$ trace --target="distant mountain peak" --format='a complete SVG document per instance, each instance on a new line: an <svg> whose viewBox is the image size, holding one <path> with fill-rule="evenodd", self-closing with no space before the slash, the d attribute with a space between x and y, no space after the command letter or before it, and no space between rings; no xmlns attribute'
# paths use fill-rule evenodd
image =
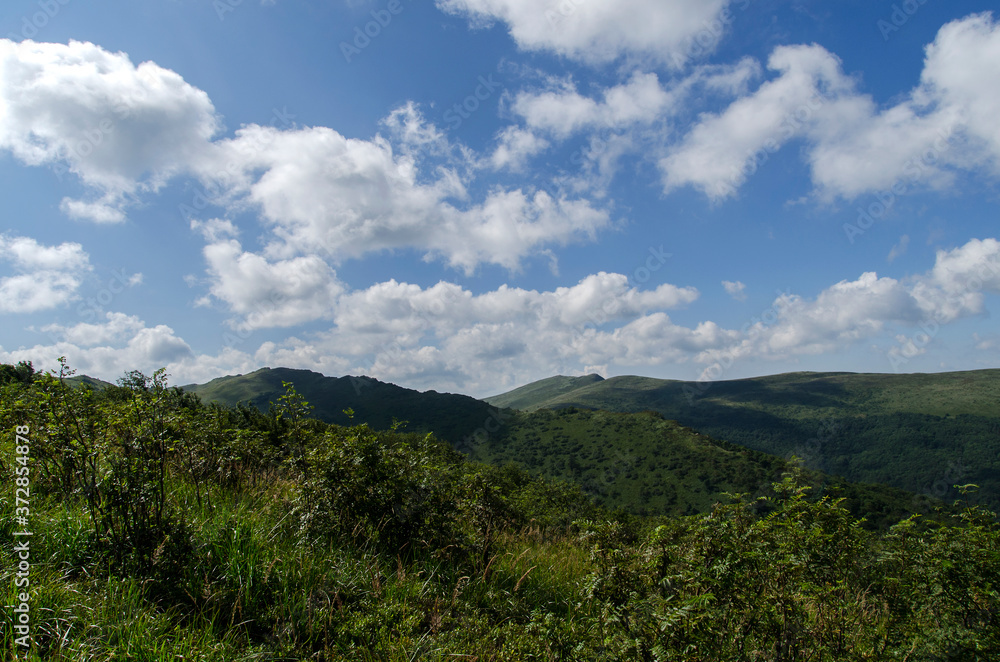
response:
<svg viewBox="0 0 1000 662"><path fill-rule="evenodd" d="M432 431L445 440L455 443L474 433L489 419L494 409L484 402L464 395L413 390L365 376L330 377L311 370L279 367L260 369L245 375L220 377L205 384L194 384L181 387L186 391L196 394L204 401L231 406L241 402L248 403L265 411L285 393L283 382L293 383L297 392L314 408L310 415L326 422L347 425L365 422L377 429L387 429L396 420L408 422L403 430L423 432ZM355 411L353 419L344 413L345 408Z"/></svg>

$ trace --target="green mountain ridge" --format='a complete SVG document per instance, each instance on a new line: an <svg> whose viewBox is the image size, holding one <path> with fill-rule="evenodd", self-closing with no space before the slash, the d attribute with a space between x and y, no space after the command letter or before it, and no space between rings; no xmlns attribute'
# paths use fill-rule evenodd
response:
<svg viewBox="0 0 1000 662"><path fill-rule="evenodd" d="M500 408L526 409L521 404L546 400L575 391L581 388L605 380L599 375L592 374L579 377L556 376L535 382L506 393L486 398L484 400Z"/></svg>
<svg viewBox="0 0 1000 662"><path fill-rule="evenodd" d="M367 377L328 377L314 371L284 368L263 368L251 373L218 378L201 385L192 384L180 387L185 391L197 395L202 401L231 407L242 401L265 411L285 393L284 382L293 383L298 392L314 407L312 416L327 423L350 426L352 419L344 410L353 410L353 422L365 422L377 429L388 429L397 421L405 422L401 430L420 432L433 432L440 438L454 444L472 434L494 415L496 409L487 403L464 395L439 393L435 391L420 392Z"/></svg>
<svg viewBox="0 0 1000 662"><path fill-rule="evenodd" d="M949 500L958 496L953 484L979 484L981 500L994 509L1000 504L1000 369L950 373L894 375L857 373L796 373L718 382L687 382L631 376L614 377L557 394L536 390L542 396L531 400L531 385L486 400L512 402L525 411L571 407L621 412L655 411L667 418L716 438L781 457L799 456L807 467L865 483L884 483L913 492L929 494Z"/></svg>
<svg viewBox="0 0 1000 662"><path fill-rule="evenodd" d="M624 413L569 408L512 413L501 430L466 449L471 460L497 466L512 465L551 480L567 480L579 485L602 506L621 509L639 515L681 516L708 512L728 494L748 494L753 498L770 495L770 488L790 466L785 459L707 436L652 412ZM942 503L890 486L855 483L807 469L802 476L813 487L812 497L843 496L853 515L865 518L872 528L883 528L915 512L927 513Z"/></svg>
<svg viewBox="0 0 1000 662"><path fill-rule="evenodd" d="M762 495L787 466L785 458L745 448L653 415L575 411L551 412L519 412L504 408L505 402L522 403L532 398L564 397L611 384L618 388L630 378L603 379L599 376L553 377L517 390L509 399L490 398L490 403L459 395L415 391L365 377L328 377L306 370L267 368L244 375L224 377L205 384L182 387L205 401L230 406L242 401L265 411L284 394L287 381L314 407L311 415L325 422L343 425L364 422L376 429L389 429L395 421L406 421L401 430L432 432L472 459L496 466L513 464L540 476L579 484L600 503L637 514L689 514L709 511L728 492ZM926 501L914 502L913 495L883 486L847 486L847 482L815 471L809 475L819 494L834 484L849 500L854 513L875 522L886 522L926 508ZM353 420L343 412L353 408Z"/></svg>

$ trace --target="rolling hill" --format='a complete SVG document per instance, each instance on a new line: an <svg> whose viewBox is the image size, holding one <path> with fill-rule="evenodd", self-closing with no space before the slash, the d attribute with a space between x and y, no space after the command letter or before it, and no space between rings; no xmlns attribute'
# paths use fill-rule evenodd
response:
<svg viewBox="0 0 1000 662"><path fill-rule="evenodd" d="M473 446L464 449L472 460L495 465L512 464L548 479L567 480L579 484L603 506L622 509L638 515L687 515L707 512L728 493L745 493L755 497L767 495L789 465L785 459L715 439L666 419L654 412L619 413L571 408L508 414L503 428L495 434L477 437ZM802 478L813 486L813 498L829 495L846 497L846 505L856 517L865 517L872 528L887 526L915 512L928 513L941 502L888 486L853 483L815 471L805 470Z"/></svg>
<svg viewBox="0 0 1000 662"><path fill-rule="evenodd" d="M311 371L269 367L249 374L220 378L205 384L182 387L205 401L231 406L243 401L266 411L286 391L282 382L291 382L314 408L313 415L323 421L342 425L364 422L376 429L389 429L394 420L407 421L404 430L432 432L474 460L498 466L514 464L540 476L578 483L601 504L639 514L688 514L706 512L728 492L763 495L787 467L784 459L715 439L651 413L612 413L564 408L554 411L517 412L511 409L496 409L504 401L488 403L459 395L415 391L364 377L329 378ZM845 496L854 514L866 517L873 526L895 521L914 511L928 511L927 500L915 501L912 494L884 486L856 485L815 472L806 472L817 496L833 492ZM595 375L578 378L554 378L521 390L510 401L521 404L533 397L560 397L604 383ZM349 407L355 411L353 421L342 411Z"/></svg>
<svg viewBox="0 0 1000 662"><path fill-rule="evenodd" d="M433 432L442 439L455 444L472 434L495 415L494 407L482 401L463 395L439 393L435 391L419 392L367 377L328 377L312 371L283 368L264 368L248 374L222 377L201 385L189 385L181 387L184 391L196 394L203 402L233 406L240 402L251 404L264 411L286 392L282 382L292 382L296 389L313 407L312 416L327 423L350 425L353 421L344 411L351 408L354 413L353 423L365 422L375 429L389 429L395 420L406 422L401 431Z"/></svg>
<svg viewBox="0 0 1000 662"><path fill-rule="evenodd" d="M539 408L535 403L546 402L604 380L601 376L594 374L576 377L557 376L534 382L506 393L485 398L487 402L499 408L510 408L530 411Z"/></svg>
<svg viewBox="0 0 1000 662"><path fill-rule="evenodd" d="M571 390L550 388L554 384L572 384L571 378L549 379L488 399L490 403L504 402L526 411L571 407L621 412L653 411L712 437L782 457L800 456L808 467L861 482L889 484L912 492L928 494L947 499L958 498L953 484L975 483L981 487L980 498L995 511L1000 504L1000 369L952 373L895 375L840 373L793 373L759 378L714 382L688 382L627 376L588 381Z"/></svg>

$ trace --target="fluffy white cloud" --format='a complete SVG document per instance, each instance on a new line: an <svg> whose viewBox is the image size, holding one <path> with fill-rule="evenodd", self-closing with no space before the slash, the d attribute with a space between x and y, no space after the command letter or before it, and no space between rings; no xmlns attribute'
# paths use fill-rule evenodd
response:
<svg viewBox="0 0 1000 662"><path fill-rule="evenodd" d="M397 142L406 152L415 152L428 151L439 154L450 151L451 147L444 133L439 128L425 120L414 102L410 101L404 105L393 110L381 123L395 138Z"/></svg>
<svg viewBox="0 0 1000 662"><path fill-rule="evenodd" d="M5 235L0 235L0 255L3 255L20 269L31 270L75 271L90 269L89 256L83 250L81 245L76 243L64 243L57 246L46 246L39 244L36 240L26 237L9 237Z"/></svg>
<svg viewBox="0 0 1000 662"><path fill-rule="evenodd" d="M337 297L344 290L334 271L323 260L315 256L298 257L271 263L262 256L244 251L236 238L209 243L204 250L211 282L211 295L227 304L230 310L240 316L238 326L242 329L277 327L287 327L330 316Z"/></svg>
<svg viewBox="0 0 1000 662"><path fill-rule="evenodd" d="M554 374L577 374L597 365L617 371L661 365L706 365L706 378L718 378L737 360L793 360L799 356L843 351L863 341L896 341L886 352L886 362L907 360L928 350L922 337L957 319L985 312L985 292L1000 293L1000 241L984 238L938 254L932 269L905 280L867 274L829 286L812 299L788 293L777 298L768 310L739 329L727 329L708 319L691 327L675 323L666 311L695 302L697 290L665 284L648 291L629 286L626 276L599 272L571 286L542 292L504 286L478 295L454 283L441 282L430 287L392 281L337 296L332 305L332 326L326 332L261 344L255 351L230 348L214 356L197 354L167 326L149 327L137 317L110 312L99 323L45 327L55 338L54 344L15 351L0 350L0 361L32 360L42 367L52 367L54 358L65 354L80 371L110 380L135 367L148 373L164 365L177 383L204 381L223 373L247 372L265 365L314 369L331 375L364 374L418 388L447 388L479 395ZM262 282L269 285L276 270L269 264ZM244 255L237 246L230 246L233 260ZM991 341L979 339L982 347L992 347Z"/></svg>
<svg viewBox="0 0 1000 662"><path fill-rule="evenodd" d="M587 202L525 193L518 189L494 189L478 201L470 200L465 186L478 169L477 158L466 147L450 144L440 129L425 121L414 104L406 103L382 121L390 138L349 139L329 128L243 126L232 138L218 138L221 126L209 97L174 73L149 62L135 66L124 53L110 53L91 43L41 44L0 40L0 147L31 166L47 165L77 175L94 194L90 199L64 199L62 209L69 216L107 223L124 221L126 208L140 192L156 190L175 175L195 176L215 194L211 202L237 212L254 207L269 226L268 256L283 259L321 254L336 261L388 249L415 249L467 272L484 262L517 269L523 257L544 251L548 245L588 239L609 222L608 214ZM9 283L23 299L23 283ZM65 288L65 282L52 280L53 289ZM522 151L530 147L522 141L513 147Z"/></svg>
<svg viewBox="0 0 1000 662"><path fill-rule="evenodd" d="M928 46L920 83L898 104L880 110L870 97L857 92L855 81L842 72L840 60L820 46L783 46L775 49L767 65L779 75L718 113L706 115L660 162L666 192L690 184L714 199L730 196L783 145L796 138L804 139L816 191L822 199L855 198L865 193L891 190L898 196L915 186L937 188L949 187L957 173L986 166L988 172L1000 175L1000 140L995 129L995 119L1000 111L1000 92L992 82L1000 79L1000 27L989 12L954 21L942 27L933 43Z"/></svg>
<svg viewBox="0 0 1000 662"><path fill-rule="evenodd" d="M671 117L685 108L685 104L694 93L700 96L730 96L745 91L747 83L759 75L760 67L752 58L745 58L733 65L699 66L686 76L663 83L655 73L633 72L627 81L601 90L596 98L581 95L572 79L551 81L547 89L521 91L513 97L509 108L532 130L544 132L560 140L580 131L590 129L621 130L649 124Z"/></svg>
<svg viewBox="0 0 1000 662"><path fill-rule="evenodd" d="M0 282L0 312L17 313L28 313L55 308L73 300L80 283L79 278L64 272L42 271L27 275L20 275L3 278Z"/></svg>
<svg viewBox="0 0 1000 662"><path fill-rule="evenodd" d="M540 92L522 92L515 97L511 106L512 111L523 118L529 127L548 132L558 138L562 139L582 129L595 126L611 128L622 128L636 123L651 122L666 112L676 101L674 95L663 88L656 74L635 72L628 82L604 90L600 101L580 95L571 81L563 81L559 88Z"/></svg>
<svg viewBox="0 0 1000 662"><path fill-rule="evenodd" d="M111 344L132 337L145 328L144 324L138 317L116 312L110 312L105 315L106 322L96 324L86 323L79 323L71 327L56 324L52 324L42 328L43 331L68 343L81 347L91 347Z"/></svg>
<svg viewBox="0 0 1000 662"><path fill-rule="evenodd" d="M492 167L498 170L507 169L514 171L519 171L523 169L528 159L540 153L549 147L549 142L532 131L512 126L505 129L498 135L497 140L498 144L490 159Z"/></svg>
<svg viewBox="0 0 1000 662"><path fill-rule="evenodd" d="M938 323L948 323L958 318L983 313L985 300L984 293L1000 293L1000 242L992 238L982 240L974 239L963 246L949 251L938 251L935 265L929 274L917 281L913 293L925 312L925 319Z"/></svg>
<svg viewBox="0 0 1000 662"><path fill-rule="evenodd" d="M520 189L493 188L481 202L470 201L461 172L443 165L433 169L429 180L409 148L430 143L449 153L455 150L409 108L392 115L391 126L408 140L402 153L396 153L390 141L378 136L370 141L349 139L326 127L282 131L254 125L239 130L235 139L220 142L220 149L240 163L239 172L230 179L232 195L240 196L259 209L272 234L266 250L270 257L319 254L336 261L384 250L411 249L422 251L427 260L441 258L451 266L471 272L481 263L492 263L517 270L523 257L544 251L546 246L594 238L596 232L610 224L609 213L582 199L555 198L544 192L529 194ZM458 156L467 165L466 153Z"/></svg>
<svg viewBox="0 0 1000 662"><path fill-rule="evenodd" d="M678 128L681 116L690 112L690 105L711 103L745 93L748 83L760 75L760 66L751 58L744 58L732 65L705 65L694 68L688 75L663 81L654 73L635 71L619 84L597 90L589 97L581 93L572 79L547 79L542 89L524 89L508 97L510 113L522 124L508 127L498 135L498 146L492 158L494 168L508 166L515 171L523 166L529 158L557 143L582 135L587 136L586 141L569 160L573 166L580 166L577 173L561 176L558 181L569 190L597 199L604 198L624 156L638 152L655 155L663 152L664 146Z"/></svg>
<svg viewBox="0 0 1000 662"><path fill-rule="evenodd" d="M903 102L879 112L868 98L856 100L851 113L841 113L838 118L816 127L816 146L810 157L815 179L824 194L851 197L868 191L915 185L947 186L956 172L984 164L1000 175L1000 138L996 130L996 118L1000 112L1000 88L994 83L1000 79L1000 27L989 12L954 21L942 27L933 43L928 46L920 83Z"/></svg>
<svg viewBox="0 0 1000 662"><path fill-rule="evenodd" d="M696 289L664 284L653 290L642 291L630 286L625 275L601 272L585 278L572 287L561 287L547 293L505 286L477 296L453 284L443 282L427 289L391 281L343 297L338 305L337 324L340 329L356 332L377 333L439 329L447 335L476 324L502 324L514 322L537 328L573 328L637 318L648 311L670 309L693 302L699 296Z"/></svg>
<svg viewBox="0 0 1000 662"><path fill-rule="evenodd" d="M738 338L738 331L723 329L713 322L703 322L692 328L677 325L663 312L643 316L619 328L605 331L589 330L573 340L573 349L583 364L614 364L625 366L684 364L707 351L728 346Z"/></svg>
<svg viewBox="0 0 1000 662"><path fill-rule="evenodd" d="M852 89L852 82L843 75L837 58L819 46L786 46L775 49L768 62L768 68L779 73L778 77L765 83L751 95L740 98L720 113L707 115L692 129L681 143L673 147L660 163L664 176L664 187L668 192L685 185L693 185L714 199L731 195L771 152L777 151L785 142L803 134L814 121L818 111Z"/></svg>
<svg viewBox="0 0 1000 662"><path fill-rule="evenodd" d="M743 328L736 342L704 352L697 360L707 362L729 362L744 358L788 358L798 355L840 351L860 340L874 338L891 328L933 330L958 319L983 313L985 302L984 292L1000 293L1000 242L993 238L982 240L975 239L962 246L949 251L938 251L934 267L927 272L905 280L898 280L867 272L856 280L840 282L824 290L813 300L788 294L778 297L762 319ZM896 354L906 349L897 347Z"/></svg>
<svg viewBox="0 0 1000 662"><path fill-rule="evenodd" d="M544 192L529 196L520 190L493 189L481 203L460 203L468 197L459 175L451 169L438 170L436 179L422 181L419 167L411 156L395 154L391 144L382 138L366 141L348 139L329 129L319 128L283 132L261 127L243 128L235 142L249 140L268 145L245 163L247 168L262 167L265 173L248 186L247 199L259 207L275 238L268 244L268 255L286 257L297 254L322 254L337 261L383 250L414 248L423 251L428 259L442 257L451 265L471 272L480 262L495 263L515 270L524 256L541 250L545 246L589 238L609 223L608 214L583 200L555 199Z"/></svg>
<svg viewBox="0 0 1000 662"><path fill-rule="evenodd" d="M17 158L30 165L52 165L60 175L68 171L101 193L95 201L66 200L62 206L68 214L101 222L123 221L122 208L128 196L142 190L155 190L172 176L189 168L191 163L200 159L220 127L213 106L205 93L187 84L179 75L149 62L135 66L124 53L111 53L91 43L72 41L65 45L0 39L0 149L8 150Z"/></svg>
<svg viewBox="0 0 1000 662"><path fill-rule="evenodd" d="M558 2L538 2L534 0L437 0L437 6L446 12L467 16L475 26L485 26L497 21L506 22L511 36L522 50L544 50L589 63L609 62L626 55L651 59L672 66L682 66L693 52L706 52L724 34L729 17L722 12L729 4L729 0L565 0Z"/></svg>
<svg viewBox="0 0 1000 662"><path fill-rule="evenodd" d="M9 363L29 359L39 369L55 369L57 357L66 356L71 367L81 373L112 381L131 369L151 373L161 367L178 367L195 363L195 356L190 348L170 327L163 325L148 327L136 317L111 312L107 314L104 322L96 324L81 323L70 327L51 325L43 329L56 337L51 345L7 351L0 346L0 361Z"/></svg>
<svg viewBox="0 0 1000 662"><path fill-rule="evenodd" d="M562 372L578 370L581 352L603 357L611 350L616 357L623 353L613 349L615 328L695 301L698 291L666 284L650 291L630 287L625 275L602 273L589 276L573 286L545 292L504 287L477 295L455 284L442 282L427 288L391 280L339 298L333 329L310 340L292 339L287 342L262 346L255 356L261 362L272 365L315 366L338 366L341 372L362 373L415 386L444 384L466 392L488 389L500 379L532 378L543 371ZM594 336L605 340L602 352L581 346L582 339ZM684 351L675 348L671 355L681 358ZM638 361L642 352L634 351L628 355Z"/></svg>
<svg viewBox="0 0 1000 662"><path fill-rule="evenodd" d="M11 263L17 274L0 279L0 313L29 313L57 308L75 299L85 273L91 270L89 257L80 244L67 242L56 246L44 246L31 238L0 235L0 259Z"/></svg>
<svg viewBox="0 0 1000 662"><path fill-rule="evenodd" d="M602 273L588 276L575 285L544 292L506 287L477 295L453 283L442 282L428 288L391 280L338 297L331 330L308 339L293 338L281 343L266 343L254 354L257 363L328 370L328 374L363 373L415 387L443 386L482 395L500 383L517 384L553 374L579 373L586 366L642 367L694 363L706 365L710 377L739 360L793 360L798 356L844 351L861 341L906 336L899 332L939 326L984 311L984 292L1000 292L1000 241L986 238L938 254L933 269L903 281L866 272L856 279L833 284L813 298L783 294L757 319L738 329L727 329L708 319L692 327L676 324L665 311L695 302L698 291L666 284L650 291L630 287L625 275ZM734 296L745 293L738 280L723 285ZM902 345L886 351L887 362L907 348Z"/></svg>
<svg viewBox="0 0 1000 662"><path fill-rule="evenodd" d="M722 281L722 284L726 292L737 301L744 301L748 298L745 292L746 287L745 284L739 281L734 282L730 281Z"/></svg>

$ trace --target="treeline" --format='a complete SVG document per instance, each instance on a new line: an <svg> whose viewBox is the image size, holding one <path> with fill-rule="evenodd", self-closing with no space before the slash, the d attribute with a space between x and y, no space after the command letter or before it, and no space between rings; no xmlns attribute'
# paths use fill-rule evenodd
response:
<svg viewBox="0 0 1000 662"><path fill-rule="evenodd" d="M975 483L981 487L976 499L989 508L1000 511L1000 420L972 414L950 416L910 413L896 413L799 420L779 419L762 412L719 407L714 416L699 412L699 420L688 422L704 432L750 448L782 456L794 453L806 458L809 467L856 481L889 484L916 493L951 500L959 497L955 484Z"/></svg>
<svg viewBox="0 0 1000 662"><path fill-rule="evenodd" d="M569 408L509 414L502 429L469 448L472 459L496 465L513 464L537 475L578 484L600 504L641 515L689 515L709 512L723 493L747 493L754 497L773 496L772 483L780 481L788 462L780 457L719 440L665 419L658 412L620 413ZM945 502L888 486L884 475L880 484L853 483L836 476L804 468L799 477L812 487L811 497L845 497L844 506L869 529L885 529L913 513L928 514ZM809 466L814 448L802 447L797 462ZM946 484L949 493L953 482Z"/></svg>
<svg viewBox="0 0 1000 662"><path fill-rule="evenodd" d="M738 496L707 514L673 518L636 518L597 507L576 485L543 480L519 470L472 463L432 436L327 424L310 419L310 406L291 386L271 409L210 407L168 385L162 370L151 376L132 371L108 389L68 388L66 366L57 376L0 368L0 457L4 486L0 496L0 600L15 604L13 532L24 528L15 516L13 483L15 428L29 430L32 552L31 586L32 660L452 660L803 660L995 660L1000 652L1000 531L993 514L967 504L956 525L902 521L887 532L868 531L835 498L812 499L793 468L763 497ZM5 617L0 642L5 655L21 654Z"/></svg>

